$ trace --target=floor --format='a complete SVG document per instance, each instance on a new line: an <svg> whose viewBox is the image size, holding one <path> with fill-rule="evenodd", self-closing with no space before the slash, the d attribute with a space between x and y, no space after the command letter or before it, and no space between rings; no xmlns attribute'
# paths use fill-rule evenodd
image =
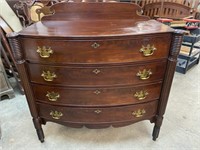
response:
<svg viewBox="0 0 200 150"><path fill-rule="evenodd" d="M93 129L89 129L85 128L77 129L67 127L53 123L47 123L47 125L43 127L45 135L45 142L41 144L36 135L36 134L25 98L16 91L16 97L12 99L0 101L0 121L2 136L0 142L0 150L57 150L55 149L64 150L105 150L164 150L195 150L200 149L200 73L200 65L197 65L184 75L176 72L172 87L168 105L159 137L156 142L151 140L151 136L153 125L148 121L141 122L128 126L119 128Z"/></svg>

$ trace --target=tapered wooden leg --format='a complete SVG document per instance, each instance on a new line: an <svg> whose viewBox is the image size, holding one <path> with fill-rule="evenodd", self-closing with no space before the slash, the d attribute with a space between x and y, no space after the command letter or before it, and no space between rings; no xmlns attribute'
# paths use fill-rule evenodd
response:
<svg viewBox="0 0 200 150"><path fill-rule="evenodd" d="M153 135L153 139L155 142L157 138L158 138L160 130L160 127L158 127L155 125L154 127L152 137Z"/></svg>
<svg viewBox="0 0 200 150"><path fill-rule="evenodd" d="M158 138L160 130L160 128L162 124L163 117L160 117L158 116L157 115L155 124L152 135L153 136L153 140L156 141L157 137Z"/></svg>
<svg viewBox="0 0 200 150"><path fill-rule="evenodd" d="M36 129L38 137L42 144L44 141L44 134L42 128L40 129Z"/></svg>
<svg viewBox="0 0 200 150"><path fill-rule="evenodd" d="M44 135L41 124L41 119L39 118L33 118L33 122L38 136L39 139L43 144L44 140Z"/></svg>

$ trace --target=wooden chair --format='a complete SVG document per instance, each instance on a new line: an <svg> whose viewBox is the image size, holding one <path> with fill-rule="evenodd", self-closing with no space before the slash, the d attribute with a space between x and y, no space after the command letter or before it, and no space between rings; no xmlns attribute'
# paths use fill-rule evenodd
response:
<svg viewBox="0 0 200 150"><path fill-rule="evenodd" d="M157 3L150 3L144 6L143 9L143 14L149 16L151 18L167 18L179 20L183 18L192 16L195 15L190 12L192 11L190 7L177 3L171 2L163 2L165 3L159 2L155 2Z"/></svg>
<svg viewBox="0 0 200 150"><path fill-rule="evenodd" d="M193 17L194 19L196 11L192 11L194 10L190 7L179 3L171 2L154 2L156 3L152 3L146 4L143 8L143 14L153 19L156 19L161 22L171 26L172 27L181 28L194 29L198 28L200 25L200 21L192 19ZM198 6L197 4L196 8Z"/></svg>
<svg viewBox="0 0 200 150"><path fill-rule="evenodd" d="M44 15L48 15L49 13L49 7L54 4L63 1L70 1L68 0L44 0L46 1L40 0L6 0L9 5L18 17L19 18L21 23L23 27L26 27L30 25L35 22L39 21L41 17L43 14L44 12ZM41 8L41 11L39 11L40 16L38 16L37 10L40 10Z"/></svg>
<svg viewBox="0 0 200 150"><path fill-rule="evenodd" d="M27 0L29 1L21 0L6 0L8 4L12 9L18 17L23 27L30 26L28 25L32 24L32 20L31 20L29 8L34 4L36 0Z"/></svg>
<svg viewBox="0 0 200 150"><path fill-rule="evenodd" d="M185 6L191 7L191 9L193 5L194 7L192 8L196 9L197 8L198 0L129 0L132 2L137 4L143 8L145 5L152 3L160 2L162 3L167 2L171 2L181 4ZM124 1L128 1L126 0L121 0L122 2Z"/></svg>

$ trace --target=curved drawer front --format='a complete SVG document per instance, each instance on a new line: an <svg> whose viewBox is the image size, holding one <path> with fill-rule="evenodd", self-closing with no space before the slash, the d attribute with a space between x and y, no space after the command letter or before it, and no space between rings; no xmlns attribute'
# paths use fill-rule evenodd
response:
<svg viewBox="0 0 200 150"><path fill-rule="evenodd" d="M110 63L131 62L149 60L160 58L166 58L168 55L168 51L170 46L170 42L165 42L170 40L170 34L164 34L156 37L147 36L143 37L139 37L136 39L114 40L84 41L71 41L43 39L21 39L23 44L25 55L25 59L31 62L50 63ZM143 55L151 55L147 57ZM141 49L144 50L142 53Z"/></svg>
<svg viewBox="0 0 200 150"><path fill-rule="evenodd" d="M134 84L147 83L155 81L162 80L165 72L166 64L166 60L158 62L150 63L149 63L138 65L136 66L132 65L109 67L83 67L79 68L77 67L55 66L44 65L32 64L28 64L29 71L30 77L31 82L35 83L39 83L51 85L74 86L105 86L110 85L108 86L117 85L130 85Z"/></svg>
<svg viewBox="0 0 200 150"><path fill-rule="evenodd" d="M113 106L122 105L133 104L150 101L154 100L159 99L160 92L161 88L161 83L159 82L160 83L145 85L147 86L141 86L133 87L135 86L128 87L106 88L72 88L54 87L34 84L32 85L35 97L37 101L44 102L51 104L61 105L74 106L85 106L89 107L98 106Z"/></svg>
<svg viewBox="0 0 200 150"><path fill-rule="evenodd" d="M145 103L144 104L132 105L120 107L96 108L88 108L68 107L61 107L43 104L38 104L39 115L43 118L50 120L59 121L61 121L73 123L94 123L92 124L99 123L120 122L132 120L140 120L149 118L155 115L157 108L158 101L153 101L153 102Z"/></svg>

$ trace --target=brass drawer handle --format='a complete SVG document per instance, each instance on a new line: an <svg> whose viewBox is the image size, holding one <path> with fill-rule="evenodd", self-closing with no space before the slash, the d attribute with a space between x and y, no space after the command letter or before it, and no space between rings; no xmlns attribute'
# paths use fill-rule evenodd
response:
<svg viewBox="0 0 200 150"><path fill-rule="evenodd" d="M141 90L141 91L135 93L134 96L136 98L139 100L144 100L149 93L146 91Z"/></svg>
<svg viewBox="0 0 200 150"><path fill-rule="evenodd" d="M47 72L43 71L43 73L40 75L43 77L45 81L50 81L48 82L55 80L53 79L58 77L57 76L53 71L52 73L49 71L45 71Z"/></svg>
<svg viewBox="0 0 200 150"><path fill-rule="evenodd" d="M156 46L152 45L151 47L149 43L146 47L142 45L142 47L139 51L143 53L143 55L147 57L148 56L149 56L153 55L154 51L158 49L154 47Z"/></svg>
<svg viewBox="0 0 200 150"><path fill-rule="evenodd" d="M136 111L132 112L132 115L138 118L143 116L146 112L145 109L139 109Z"/></svg>
<svg viewBox="0 0 200 150"><path fill-rule="evenodd" d="M57 101L57 100L60 96L60 94L53 91L54 92L49 92L47 91L46 97L48 97L48 100L51 101Z"/></svg>
<svg viewBox="0 0 200 150"><path fill-rule="evenodd" d="M141 80L145 80L149 79L152 74L151 70L149 69L150 70L145 69L142 71L138 70L140 71L136 74L139 78L140 77Z"/></svg>
<svg viewBox="0 0 200 150"><path fill-rule="evenodd" d="M52 51L51 47L47 48L45 46L41 47L38 46L38 50L37 48L36 52L39 53L40 57L43 58L49 58L51 53L52 55L53 53L53 49Z"/></svg>
<svg viewBox="0 0 200 150"><path fill-rule="evenodd" d="M98 109L98 110L93 111L97 114L100 114L102 111Z"/></svg>
<svg viewBox="0 0 200 150"><path fill-rule="evenodd" d="M92 72L96 74L99 74L101 71L98 69L94 69Z"/></svg>
<svg viewBox="0 0 200 150"><path fill-rule="evenodd" d="M51 115L53 119L59 119L63 116L62 112L56 111L51 111L50 114Z"/></svg>
<svg viewBox="0 0 200 150"><path fill-rule="evenodd" d="M91 47L95 48L95 49L101 46L99 45L101 44L99 44L96 42L92 44Z"/></svg>

